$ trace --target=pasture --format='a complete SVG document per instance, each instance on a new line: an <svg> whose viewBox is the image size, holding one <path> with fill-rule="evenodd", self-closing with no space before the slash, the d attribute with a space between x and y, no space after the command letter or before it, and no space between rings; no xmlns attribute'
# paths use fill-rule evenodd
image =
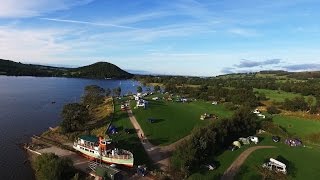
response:
<svg viewBox="0 0 320 180"><path fill-rule="evenodd" d="M314 133L320 133L320 121L307 119L302 118L298 117L289 116L279 115L275 115L273 118L273 122L277 124L286 129L288 133L294 136L299 136L297 137L303 138L308 135Z"/></svg>
<svg viewBox="0 0 320 180"><path fill-rule="evenodd" d="M284 102L286 98L287 99L292 99L296 97L301 96L301 94L297 93L287 92L279 90L260 89L258 89L254 88L254 92L264 93L269 100L269 101L278 102ZM316 100L316 99L314 98L316 97L310 96L313 97L314 105ZM307 101L308 96L304 96Z"/></svg>

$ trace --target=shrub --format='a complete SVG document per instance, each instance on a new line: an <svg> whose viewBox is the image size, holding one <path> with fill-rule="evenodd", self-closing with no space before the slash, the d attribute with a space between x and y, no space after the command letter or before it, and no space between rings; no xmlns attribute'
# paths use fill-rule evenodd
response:
<svg viewBox="0 0 320 180"><path fill-rule="evenodd" d="M269 106L268 108L267 106L267 112L270 114L279 114L281 112L277 107L273 106Z"/></svg>

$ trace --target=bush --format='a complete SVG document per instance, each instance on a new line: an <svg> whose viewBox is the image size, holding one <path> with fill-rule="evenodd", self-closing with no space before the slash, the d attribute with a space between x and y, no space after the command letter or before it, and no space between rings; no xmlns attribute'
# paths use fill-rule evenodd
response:
<svg viewBox="0 0 320 180"><path fill-rule="evenodd" d="M260 125L262 129L274 135L275 135L283 137L288 137L289 135L285 128L282 127L270 121L262 121Z"/></svg>
<svg viewBox="0 0 320 180"><path fill-rule="evenodd" d="M269 106L268 108L267 106L267 112L270 114L279 114L281 112L277 107L273 106Z"/></svg>
<svg viewBox="0 0 320 180"><path fill-rule="evenodd" d="M235 110L239 108L231 102L226 102L223 104L226 109L234 111L232 110Z"/></svg>
<svg viewBox="0 0 320 180"><path fill-rule="evenodd" d="M310 114L316 114L320 111L318 111L318 107L316 106L311 106L310 110Z"/></svg>

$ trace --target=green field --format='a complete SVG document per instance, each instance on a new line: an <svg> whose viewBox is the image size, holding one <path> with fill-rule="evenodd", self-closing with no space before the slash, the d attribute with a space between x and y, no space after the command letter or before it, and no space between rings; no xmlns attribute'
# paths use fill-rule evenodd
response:
<svg viewBox="0 0 320 180"><path fill-rule="evenodd" d="M281 115L277 115L273 117L273 121L281 126L287 130L290 134L298 136L302 138L309 134L313 133L320 132L320 121L305 119L297 117L287 116Z"/></svg>
<svg viewBox="0 0 320 180"><path fill-rule="evenodd" d="M220 118L231 116L232 112L227 110L221 105L213 105L208 102L199 101L187 103L169 102L161 100L155 101L149 99L149 106L145 109L141 108L133 109L134 114L149 140L155 145L167 145L172 143L188 135L193 128L198 125L200 126L207 124L210 120L200 120L200 115L204 113L216 114ZM148 122L148 118L153 118L157 120L153 123ZM135 101L131 101L131 105L134 106L135 105Z"/></svg>
<svg viewBox="0 0 320 180"><path fill-rule="evenodd" d="M148 168L152 167L152 163L140 142L138 137L130 121L126 112L120 110L120 103L116 101L115 106L115 115L113 120L112 123L118 130L118 134L113 135L109 136L116 142L118 147L121 148L126 149L130 151L134 154L135 162L134 160L134 165L145 164L149 167ZM129 134L125 133L124 129L126 128L131 129L131 133Z"/></svg>
<svg viewBox="0 0 320 180"><path fill-rule="evenodd" d="M283 101L287 98L288 99L293 99L293 98L298 96L301 94L287 92L283 91L274 90L264 89L254 89L255 92L264 93L269 100L277 102L285 102Z"/></svg>
<svg viewBox="0 0 320 180"><path fill-rule="evenodd" d="M261 179L261 175L257 171L257 167L261 167L265 160L271 158L277 158L281 157L284 161L287 166L287 170L289 179L299 179L303 180L307 179L310 180L315 179L319 179L320 175L320 166L317 164L320 160L320 149L313 147L290 147L282 143L273 143L278 148L272 149L261 149L256 151L251 154L242 166L240 170L235 179ZM267 142L269 145L273 142ZM270 138L266 141L271 141Z"/></svg>
<svg viewBox="0 0 320 180"><path fill-rule="evenodd" d="M287 99L292 99L296 97L301 96L301 94L297 93L288 92L276 90L262 89L256 89L255 87L254 92L264 93L266 96L270 101L279 102L284 102L286 98ZM314 105L316 99L312 96L314 100ZM304 96L305 98L306 100L308 96Z"/></svg>

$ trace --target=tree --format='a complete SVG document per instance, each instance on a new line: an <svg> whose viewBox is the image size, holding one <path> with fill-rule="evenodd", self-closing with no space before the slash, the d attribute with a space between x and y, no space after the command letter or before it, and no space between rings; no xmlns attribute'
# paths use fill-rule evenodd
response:
<svg viewBox="0 0 320 180"><path fill-rule="evenodd" d="M102 103L103 103L105 94L105 90L102 88L96 85L88 85L90 86L86 86L85 89L84 96L82 98L83 104L87 106L88 105L93 108L94 107Z"/></svg>
<svg viewBox="0 0 320 180"><path fill-rule="evenodd" d="M120 97L119 96L121 95L121 91L122 91L121 87L116 87L118 88L114 88L113 91L114 96Z"/></svg>
<svg viewBox="0 0 320 180"><path fill-rule="evenodd" d="M291 100L286 98L284 102L283 103L283 108L287 110L293 111L297 111L302 110L300 111L305 111L309 109L308 104L305 100L303 96L299 96L297 97L296 97Z"/></svg>
<svg viewBox="0 0 320 180"><path fill-rule="evenodd" d="M161 91L160 90L160 86L159 85L155 85L154 87L154 91L157 92Z"/></svg>
<svg viewBox="0 0 320 180"><path fill-rule="evenodd" d="M146 86L146 90L149 94L151 91L151 90L150 86Z"/></svg>
<svg viewBox="0 0 320 180"><path fill-rule="evenodd" d="M111 92L110 88L107 88L105 91L106 96L110 96L111 94Z"/></svg>
<svg viewBox="0 0 320 180"><path fill-rule="evenodd" d="M141 86L137 86L137 93L141 93L143 91Z"/></svg>
<svg viewBox="0 0 320 180"><path fill-rule="evenodd" d="M70 103L72 104L68 104L64 105L62 113L61 113L63 120L61 123L61 127L63 132L68 133L66 132L71 132L79 130L83 127L86 121L90 120L89 112L87 108L83 105L78 103Z"/></svg>
<svg viewBox="0 0 320 180"><path fill-rule="evenodd" d="M71 179L74 175L74 171L73 164L71 160L66 158L60 158L56 155L52 153L46 154L48 153L44 153L36 158L34 164L37 179L46 180L67 180Z"/></svg>
<svg viewBox="0 0 320 180"><path fill-rule="evenodd" d="M307 98L307 102L310 109L311 109L312 105L313 105L314 99L312 96L308 96Z"/></svg>

